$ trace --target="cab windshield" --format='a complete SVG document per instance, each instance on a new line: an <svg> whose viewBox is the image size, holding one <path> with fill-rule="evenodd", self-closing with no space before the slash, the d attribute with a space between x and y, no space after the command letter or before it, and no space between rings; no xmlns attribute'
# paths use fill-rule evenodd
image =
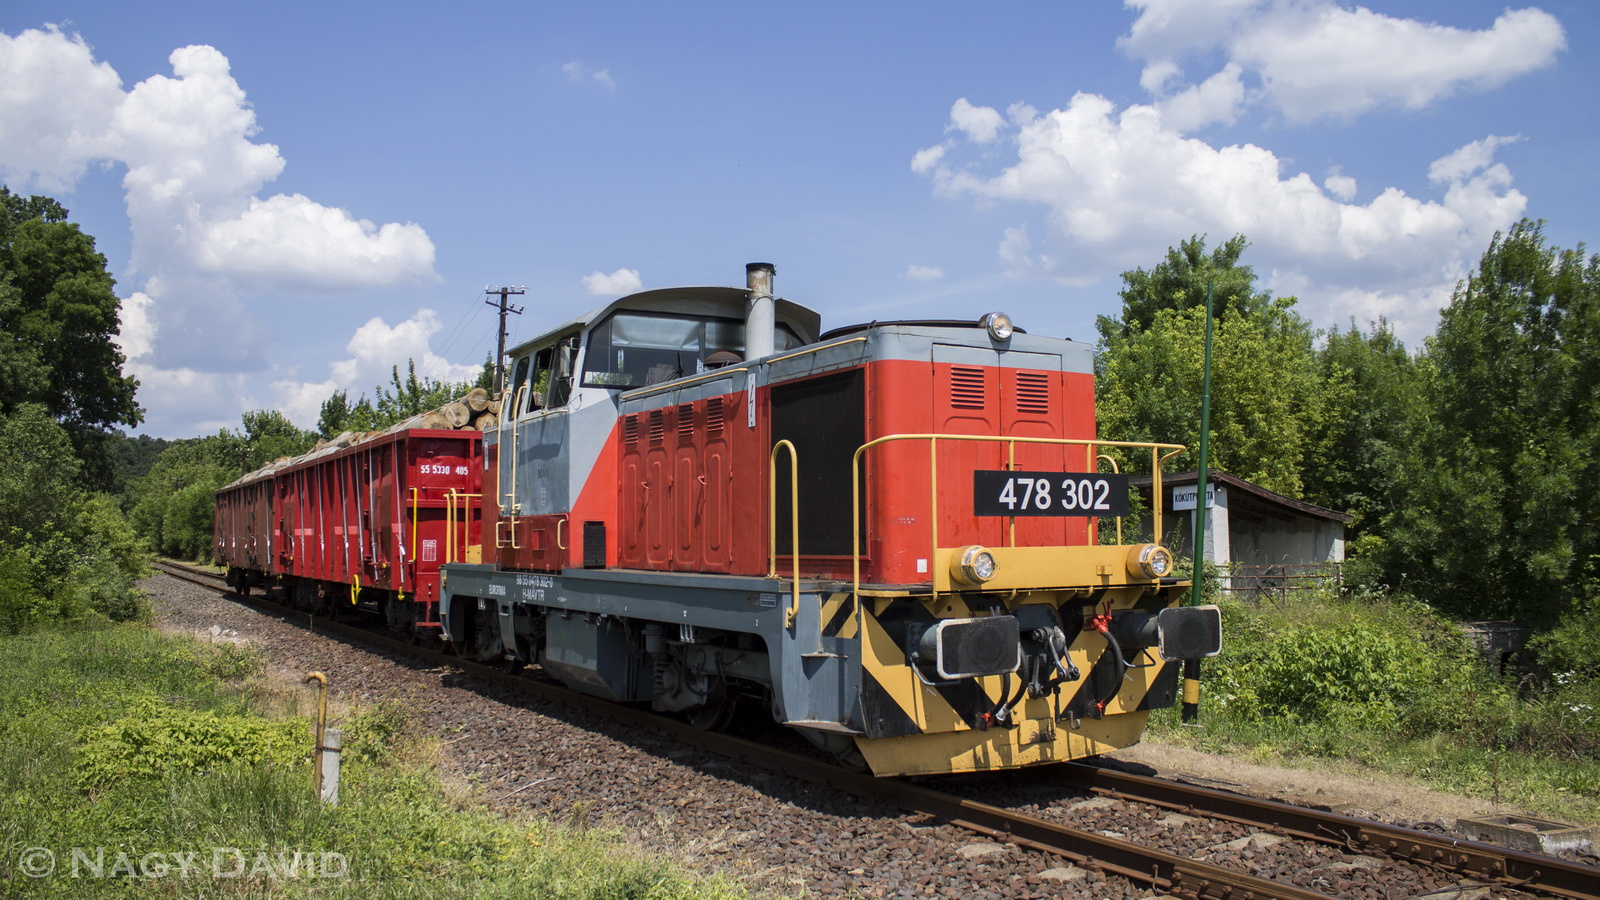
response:
<svg viewBox="0 0 1600 900"><path fill-rule="evenodd" d="M735 319L618 311L592 330L584 363L583 385L620 388L634 388L706 371L721 364L741 360L745 344L745 322ZM799 346L801 342L786 325L778 324L775 340L779 351Z"/></svg>

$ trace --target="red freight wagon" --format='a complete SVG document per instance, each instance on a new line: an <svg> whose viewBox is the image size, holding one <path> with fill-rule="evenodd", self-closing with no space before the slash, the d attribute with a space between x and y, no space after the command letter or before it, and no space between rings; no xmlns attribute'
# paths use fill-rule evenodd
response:
<svg viewBox="0 0 1600 900"><path fill-rule="evenodd" d="M481 543L479 504L483 471L480 432L412 429L376 435L349 445L329 446L244 479L218 492L217 524L229 544L269 548L250 557L223 549L220 537L218 554L238 588L261 583L299 604L324 609L358 606L385 612L394 627L438 628L439 566L448 561L478 562ZM262 518L261 484L270 485L270 512ZM234 573L234 567L254 574Z"/></svg>
<svg viewBox="0 0 1600 900"><path fill-rule="evenodd" d="M217 563L227 567L231 575L236 572L268 572L271 566L273 530L272 523L273 475L277 467L270 466L244 476L217 493L214 523L214 557Z"/></svg>

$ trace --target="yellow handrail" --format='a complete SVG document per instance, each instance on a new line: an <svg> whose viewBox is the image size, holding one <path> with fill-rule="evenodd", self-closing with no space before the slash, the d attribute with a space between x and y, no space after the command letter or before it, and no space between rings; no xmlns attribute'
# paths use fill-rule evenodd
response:
<svg viewBox="0 0 1600 900"><path fill-rule="evenodd" d="M769 578L777 578L776 537L776 461L779 448L787 449L791 463L791 530L793 604L785 612L785 628L792 628L800 607L799 568L798 462L796 449L790 440L781 440L774 445L769 458Z"/></svg>
<svg viewBox="0 0 1600 900"><path fill-rule="evenodd" d="M1097 469L1099 461L1103 460L1107 462L1111 465L1114 474L1120 474L1120 468L1118 462L1114 457L1107 454L1099 454L1094 461ZM1116 521L1117 544L1121 546L1122 540L1122 516L1117 516ZM1159 532L1156 532L1157 540L1159 540Z"/></svg>
<svg viewBox="0 0 1600 900"><path fill-rule="evenodd" d="M412 529L411 528L412 546L411 561L413 565L418 567L415 571L420 571L417 554L419 510L419 487L411 487Z"/></svg>
<svg viewBox="0 0 1600 900"><path fill-rule="evenodd" d="M470 524L470 501L481 498L483 494L461 492L453 487L446 495L447 523L447 545L445 562L458 562L456 543L456 505L459 501L462 505L462 524L465 526ZM460 546L464 549L468 545L467 536L463 534Z"/></svg>
<svg viewBox="0 0 1600 900"><path fill-rule="evenodd" d="M926 440L930 443L931 501L931 528L933 552L929 558L930 566L937 557L938 541L938 492L936 447L939 440L950 440L994 443L1005 442L1010 446L1010 459L1014 462L1015 443L1075 446L1085 446L1091 452L1098 447L1149 448L1152 461L1152 496L1159 500L1161 493L1161 466L1169 459L1186 449L1184 445L1155 443L990 435L969 435L937 433L889 434L859 446L852 457L852 580L859 607L861 544L861 461L866 451L887 443L910 440ZM1158 541L1162 532L1162 506L1159 501L1152 504L1153 533ZM1171 451L1161 456L1162 449Z"/></svg>
<svg viewBox="0 0 1600 900"><path fill-rule="evenodd" d="M502 404L502 413L498 426L497 439L498 451L501 455L496 464L496 480L504 470L503 457L506 451L505 440L505 430L510 419L512 437L511 446L511 470L509 495L503 486L499 486L497 505L503 515L509 513L511 518L510 539L508 543L500 538L500 523L497 518L495 535L497 548L509 546L513 549L521 549L517 543L515 518L520 509L516 501L516 488L518 431L515 420L528 386L524 383L513 395L512 413L510 417L504 415L505 409ZM502 502L509 496L510 504Z"/></svg>

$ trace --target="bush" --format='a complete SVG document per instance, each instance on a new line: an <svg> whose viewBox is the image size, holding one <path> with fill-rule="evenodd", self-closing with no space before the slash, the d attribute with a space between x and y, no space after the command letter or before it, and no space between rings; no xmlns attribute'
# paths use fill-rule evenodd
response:
<svg viewBox="0 0 1600 900"><path fill-rule="evenodd" d="M1457 731L1475 744L1498 747L1511 739L1505 708L1516 699L1477 662L1463 636L1454 626L1423 605L1387 597L1377 592L1349 597L1322 594L1300 598L1287 610L1262 609L1232 601L1224 601L1224 651L1208 676L1217 712L1236 722L1284 722L1316 727L1299 729L1297 739L1334 747L1338 735L1397 733L1414 737Z"/></svg>
<svg viewBox="0 0 1600 900"><path fill-rule="evenodd" d="M8 546L0 541L0 634L15 634L47 628L92 626L108 622L139 621L148 617L148 604L135 582L147 571L138 541L113 501L102 494L76 497L73 507L65 511L68 519L55 528L33 536L26 544Z"/></svg>
<svg viewBox="0 0 1600 900"><path fill-rule="evenodd" d="M1262 607L1225 598L1223 654L1205 665L1204 730L1178 729L1175 711L1153 718L1156 727L1183 741L1263 759L1300 755L1341 759L1425 779L1442 789L1497 797L1561 817L1592 818L1600 814L1600 679L1586 676L1589 648L1600 628L1592 606L1573 611L1565 632L1540 639L1541 652L1567 666L1544 685L1503 680L1482 663L1457 626L1426 606L1379 591L1350 595L1304 594L1282 608Z"/></svg>
<svg viewBox="0 0 1600 900"><path fill-rule="evenodd" d="M87 786L102 787L131 779L157 779L193 775L222 770L298 764L309 760L309 740L302 722L276 722L252 716L220 714L210 710L147 706L136 713L113 722L87 729L79 737L77 772Z"/></svg>
<svg viewBox="0 0 1600 900"><path fill-rule="evenodd" d="M1534 638L1529 644L1541 666L1559 682L1600 681L1600 585L1591 584L1585 593L1560 619L1556 627Z"/></svg>

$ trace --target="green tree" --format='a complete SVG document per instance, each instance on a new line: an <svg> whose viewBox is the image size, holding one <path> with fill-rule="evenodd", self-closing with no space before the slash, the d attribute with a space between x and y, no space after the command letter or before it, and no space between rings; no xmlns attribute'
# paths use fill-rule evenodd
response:
<svg viewBox="0 0 1600 900"><path fill-rule="evenodd" d="M1214 341L1211 422L1211 465L1294 498L1302 495L1304 470L1327 407L1325 382L1319 377L1313 345L1316 333L1294 309L1295 300L1254 291L1252 271L1236 264L1246 242L1238 236L1208 255L1199 237L1188 240L1151 273L1140 270L1124 273L1123 317L1100 317L1097 363L1097 413L1102 437L1184 443L1190 448L1174 462L1179 469L1196 467L1202 388L1206 281L1214 278L1219 286Z"/></svg>
<svg viewBox="0 0 1600 900"><path fill-rule="evenodd" d="M322 439L331 440L346 430L345 424L350 417L351 407L348 401L348 393L343 390L336 390L321 406L317 427L317 432Z"/></svg>
<svg viewBox="0 0 1600 900"><path fill-rule="evenodd" d="M1121 318L1098 317L1097 326L1103 339L1134 330L1148 330L1153 324L1157 313L1163 310L1180 311L1193 308L1204 308L1208 285L1213 284L1213 313L1220 320L1236 313L1249 315L1266 307L1271 299L1269 294L1255 289L1253 268L1238 263L1249 243L1243 235L1236 235L1207 254L1204 235L1196 235L1169 249L1164 260L1148 272L1140 268L1122 274L1124 289L1119 292L1123 305Z"/></svg>
<svg viewBox="0 0 1600 900"><path fill-rule="evenodd" d="M0 468L0 542L21 546L60 530L75 503L79 488L80 466L65 432L41 404L25 404L9 415L0 416L0 458L8 462Z"/></svg>
<svg viewBox="0 0 1600 900"><path fill-rule="evenodd" d="M8 415L0 415L0 457L9 461L0 473L0 635L97 619L125 620L142 616L143 604L134 583L143 573L142 555L132 531L110 497L86 493L80 486L80 469L66 431L41 404L24 404Z"/></svg>
<svg viewBox="0 0 1600 900"><path fill-rule="evenodd" d="M486 358L478 377L469 387L474 388L482 388L492 394L498 390L498 386L495 382L495 366L492 354L486 354Z"/></svg>
<svg viewBox="0 0 1600 900"><path fill-rule="evenodd" d="M320 411L317 432L324 440L330 440L345 432L374 431L393 423L382 423L378 413L369 399L363 394L353 406L349 401L347 391L340 390L334 392L323 404Z"/></svg>
<svg viewBox="0 0 1600 900"><path fill-rule="evenodd" d="M111 338L120 328L120 305L103 256L95 250L94 239L66 220L67 211L52 199L36 196L25 200L0 186L0 358L7 360L0 370L0 411L10 412L22 403L41 402L57 419L70 426L138 425L143 415L133 400L137 381L120 373L124 358Z"/></svg>
<svg viewBox="0 0 1600 900"><path fill-rule="evenodd" d="M305 453L313 447L317 439L317 433L299 429L278 410L256 410L242 414L244 433L244 452L242 471L251 471L284 457L294 457Z"/></svg>
<svg viewBox="0 0 1600 900"><path fill-rule="evenodd" d="M436 381L425 376L419 379L414 359L408 359L408 376L403 380L399 375L397 366L391 367L391 390L379 385L375 392L375 406L379 427L387 427L424 412L436 409L467 393L474 386L473 382Z"/></svg>
<svg viewBox="0 0 1600 900"><path fill-rule="evenodd" d="M143 412L135 403L136 380L121 373L125 359L111 338L120 330L120 305L103 255L96 251L94 239L66 220L69 212L53 199L37 196L23 198L0 186L0 413L8 414L29 403L41 404L66 427L79 456L84 457L96 482L108 486L112 479L111 451L103 429L117 425L139 425Z"/></svg>
<svg viewBox="0 0 1600 900"><path fill-rule="evenodd" d="M1353 541L1372 534L1374 526L1396 510L1401 469L1412 452L1418 428L1425 419L1423 400L1426 367L1415 361L1384 320L1380 320L1364 333L1352 322L1348 331L1332 330L1316 357L1328 409L1318 419L1318 430L1309 440L1314 453L1307 461L1305 472L1305 498L1313 502L1354 516L1349 536Z"/></svg>
<svg viewBox="0 0 1600 900"><path fill-rule="evenodd" d="M212 547L214 496L216 490L238 478L249 461L249 450L244 436L227 430L208 437L175 441L130 492L130 521L154 552L179 558L202 559L208 557Z"/></svg>
<svg viewBox="0 0 1600 900"><path fill-rule="evenodd" d="M1600 467L1592 458L1600 433L1600 257L1587 256L1583 244L1569 251L1546 246L1542 223L1525 220L1493 240L1475 272L1457 288L1428 347L1427 420L1405 477L1406 497L1386 522L1387 562L1391 577L1423 598L1459 615L1515 618L1534 625L1550 624L1582 592L1600 557Z"/></svg>
<svg viewBox="0 0 1600 900"><path fill-rule="evenodd" d="M171 442L166 439L156 438L143 434L136 436L115 433L111 439L111 454L115 473L111 492L119 496L125 496L132 485L147 473Z"/></svg>

